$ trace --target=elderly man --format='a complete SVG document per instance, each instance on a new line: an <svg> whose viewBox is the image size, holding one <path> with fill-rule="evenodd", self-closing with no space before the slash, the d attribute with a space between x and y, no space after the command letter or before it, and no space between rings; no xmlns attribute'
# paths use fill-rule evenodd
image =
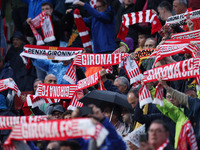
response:
<svg viewBox="0 0 200 150"><path fill-rule="evenodd" d="M162 147L162 150L174 150L173 146L169 144L169 139L168 141L169 134L169 130L166 124L161 120L156 120L152 122L148 131L148 144L144 142L141 142L140 147L141 150L152 149L161 149Z"/></svg>

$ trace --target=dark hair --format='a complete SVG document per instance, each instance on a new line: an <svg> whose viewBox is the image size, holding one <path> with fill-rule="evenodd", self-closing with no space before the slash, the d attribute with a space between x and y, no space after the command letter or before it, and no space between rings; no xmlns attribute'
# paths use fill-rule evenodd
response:
<svg viewBox="0 0 200 150"><path fill-rule="evenodd" d="M161 2L158 6L158 8L164 8L168 11L172 12L173 8L172 5L168 2L166 1Z"/></svg>
<svg viewBox="0 0 200 150"><path fill-rule="evenodd" d="M70 114L71 115L72 114L72 110L69 110L65 111L62 115L63 120L64 118L64 116Z"/></svg>
<svg viewBox="0 0 200 150"><path fill-rule="evenodd" d="M184 93L188 92L189 91L194 91L196 94L196 89L194 88L187 88Z"/></svg>
<svg viewBox="0 0 200 150"><path fill-rule="evenodd" d="M52 8L53 10L53 5L49 2L46 2L42 3L41 7L47 5L49 5L51 9Z"/></svg>
<svg viewBox="0 0 200 150"><path fill-rule="evenodd" d="M169 128L166 123L162 120L154 120L154 122L153 120L151 124L155 123L163 125L163 126L165 130L165 132L169 132Z"/></svg>
<svg viewBox="0 0 200 150"><path fill-rule="evenodd" d="M128 93L129 95L129 93L133 93L137 99L138 97L139 99L139 94L138 96L139 90L136 88L131 88Z"/></svg>
<svg viewBox="0 0 200 150"><path fill-rule="evenodd" d="M61 141L60 143L60 147L64 146L68 146L72 149L70 150L81 150L81 147L77 141L71 140L67 140L69 141Z"/></svg>
<svg viewBox="0 0 200 150"><path fill-rule="evenodd" d="M97 0L97 2L101 2L103 6L107 5L107 0Z"/></svg>

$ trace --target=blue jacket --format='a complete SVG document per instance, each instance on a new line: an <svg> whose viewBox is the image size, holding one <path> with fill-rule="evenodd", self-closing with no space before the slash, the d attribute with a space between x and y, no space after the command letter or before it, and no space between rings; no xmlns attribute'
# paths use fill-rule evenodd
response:
<svg viewBox="0 0 200 150"><path fill-rule="evenodd" d="M92 8L89 4L85 3L85 5L83 6L91 16L91 17L88 18L84 18L85 23L87 24L91 24L91 29L93 44L94 53L100 53L110 51L114 51L116 47L115 40L116 35L115 34L115 18L114 13L109 6L106 11L99 13L96 9Z"/></svg>
<svg viewBox="0 0 200 150"><path fill-rule="evenodd" d="M41 7L42 3L47 2L53 3L55 1L53 0L21 0L24 2L28 4L29 5L28 12L28 18L32 18L32 19L36 17L36 16L42 12Z"/></svg>
<svg viewBox="0 0 200 150"><path fill-rule="evenodd" d="M57 78L57 84L71 84L64 79L63 78L63 77L66 73L70 65L70 64L66 66L64 66L62 62L58 63L54 63L50 60L34 59L32 59L32 62L34 66L44 71L48 74L52 74L56 76Z"/></svg>

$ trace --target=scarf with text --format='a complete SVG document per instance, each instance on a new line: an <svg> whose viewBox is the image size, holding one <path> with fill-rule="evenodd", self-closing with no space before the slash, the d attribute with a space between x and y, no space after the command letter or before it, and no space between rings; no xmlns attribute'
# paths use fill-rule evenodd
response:
<svg viewBox="0 0 200 150"><path fill-rule="evenodd" d="M82 53L83 48L79 48L65 47L59 47L43 46L29 45L25 45L24 48L24 50L20 55L25 63L26 63L26 57L30 58L39 59L46 59L57 60L62 61L69 60L75 57L77 54Z"/></svg>
<svg viewBox="0 0 200 150"><path fill-rule="evenodd" d="M156 149L157 150L164 150L165 148L169 143L169 139L167 139L163 144Z"/></svg>
<svg viewBox="0 0 200 150"><path fill-rule="evenodd" d="M35 37L37 41L37 45L41 45L41 44L45 42L49 42L54 41L56 40L54 35L54 31L51 19L52 18L48 15L46 15L46 11L41 12L38 16L37 16L33 19L31 20L31 24L30 26ZM42 30L42 31L44 38L44 42L43 41L41 36L39 36L39 34L36 30L36 28L41 28Z"/></svg>
<svg viewBox="0 0 200 150"><path fill-rule="evenodd" d="M190 44L194 43L199 44L200 43L200 39L196 38L198 39L173 39L165 40L164 44Z"/></svg>
<svg viewBox="0 0 200 150"><path fill-rule="evenodd" d="M150 57L155 56L156 56L156 57L155 61L153 65L154 67L157 62L165 57L167 57L177 54L188 53L192 55L193 57L197 57L199 55L199 51L197 46L196 45L186 44L188 43L184 44L178 44L172 43L174 44L165 44L160 46L158 50L154 50L154 51L151 55Z"/></svg>
<svg viewBox="0 0 200 150"><path fill-rule="evenodd" d="M198 148L196 138L194 132L194 130L190 121L189 120L182 126L178 141L177 150L187 150L187 142L191 150L198 150Z"/></svg>
<svg viewBox="0 0 200 150"><path fill-rule="evenodd" d="M14 142L15 140L20 141L24 140L28 141L41 140L64 140L84 137L91 138L95 139L97 143L97 146L100 146L108 135L108 131L99 123L97 125L93 124L91 119L87 118L76 118L78 119L60 120L54 120L37 122L24 124L16 125L13 129L8 138L4 144L5 149L8 145L8 147L12 145L14 146Z"/></svg>
<svg viewBox="0 0 200 150"><path fill-rule="evenodd" d="M142 86L139 91L139 103L141 109L145 104L152 103L152 99L151 94L149 90L146 86L145 84L143 85Z"/></svg>
<svg viewBox="0 0 200 150"><path fill-rule="evenodd" d="M0 80L0 92L4 91L5 90L11 89L12 90L16 93L19 98L21 94L21 92L18 87L14 81L13 79L12 81L8 78L6 79L4 79Z"/></svg>
<svg viewBox="0 0 200 150"><path fill-rule="evenodd" d="M190 19L190 20L199 19L200 17L200 9L196 10L188 12L182 14L176 15L169 17L168 18L166 21L166 24L172 26L172 27L174 26L178 26L186 24L186 21Z"/></svg>
<svg viewBox="0 0 200 150"><path fill-rule="evenodd" d="M38 96L41 98L61 99L71 99L74 94L75 90L76 92L77 86L78 85L73 85L69 84L71 85L57 84L46 84L40 83L38 86Z"/></svg>
<svg viewBox="0 0 200 150"><path fill-rule="evenodd" d="M172 34L171 37L173 39L195 39L200 38L200 30L193 30L195 31L181 32L183 33Z"/></svg>
<svg viewBox="0 0 200 150"><path fill-rule="evenodd" d="M15 125L19 124L23 124L28 123L37 122L45 120L47 120L47 116L0 116L0 130L5 130L12 129Z"/></svg>
<svg viewBox="0 0 200 150"><path fill-rule="evenodd" d="M74 17L75 23L77 27L79 34L81 38L82 43L84 48L90 48L92 51L92 44L90 40L89 34L89 30L86 26L81 15L80 16L80 11L77 9L75 9L74 12Z"/></svg>
<svg viewBox="0 0 200 150"><path fill-rule="evenodd" d="M143 11L135 12L132 13L124 14L119 33L118 32L117 38L118 38L125 41L125 38L127 34L129 29L129 25L132 25L137 23L141 23L148 22L152 24L151 34L153 34L159 31L162 27L162 26L156 14L153 13L153 10L147 10Z"/></svg>
<svg viewBox="0 0 200 150"><path fill-rule="evenodd" d="M180 80L197 77L198 76L200 75L200 58L192 58L190 59L189 59L182 61L169 64L154 68L150 70L144 72L143 75L143 79L144 83L157 81L161 76L163 80L173 81L176 80Z"/></svg>
<svg viewBox="0 0 200 150"><path fill-rule="evenodd" d="M139 85L141 84L141 80L143 76L139 67L136 61L135 60L131 60L130 56L129 56L125 58L123 62L123 64L125 71L127 75L130 80L130 84L134 84L132 86L135 88Z"/></svg>
<svg viewBox="0 0 200 150"><path fill-rule="evenodd" d="M121 63L124 58L130 54L123 53L107 54L89 54L83 53L85 54L78 54L75 60L73 61L65 75L62 77L71 84L75 84L76 82L76 73L75 68L76 64L78 66L86 67L94 66L104 66L109 73L110 71L111 73L112 69L110 66L119 64L120 63Z"/></svg>

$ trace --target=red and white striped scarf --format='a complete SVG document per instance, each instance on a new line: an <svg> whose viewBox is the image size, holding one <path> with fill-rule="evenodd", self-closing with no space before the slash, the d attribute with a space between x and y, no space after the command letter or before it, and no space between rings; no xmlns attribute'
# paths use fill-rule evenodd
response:
<svg viewBox="0 0 200 150"><path fill-rule="evenodd" d="M76 91L73 96L73 97L70 102L70 105L74 107L82 107L83 105L83 103L78 101L80 100L79 99L83 97L84 95L83 91L81 90L77 91Z"/></svg>
<svg viewBox="0 0 200 150"><path fill-rule="evenodd" d="M4 91L5 90L10 89L14 91L15 91L15 92L19 98L21 94L21 92L18 87L14 81L13 79L12 81L8 78L6 79L4 79L0 80L0 92Z"/></svg>
<svg viewBox="0 0 200 150"><path fill-rule="evenodd" d="M120 29L120 30L117 36L118 38L125 41L125 38L128 32L128 26L131 25L138 23L148 22L152 24L151 34L153 34L159 31L162 27L162 26L157 16L157 15L152 12L154 10L146 10L144 11L135 12L131 13L125 14L124 13L122 23Z"/></svg>
<svg viewBox="0 0 200 150"><path fill-rule="evenodd" d="M174 44L165 44L160 46L158 50L156 50L152 53L150 57L155 56L156 56L155 62L154 62L153 66L160 60L164 58L164 57L168 57L176 54L188 53L192 55L193 57L197 57L199 55L199 51L197 46L196 45L186 44L178 44L172 43Z"/></svg>
<svg viewBox="0 0 200 150"><path fill-rule="evenodd" d="M160 84L159 83L156 87L156 90L153 102L155 104L159 104L157 105L163 106L163 86Z"/></svg>
<svg viewBox="0 0 200 150"><path fill-rule="evenodd" d="M75 9L74 12L74 17L75 23L77 27L78 31L82 41L84 49L85 48L90 48L92 51L92 44L90 40L89 33L89 29L86 27L82 17L80 14L80 11L77 9Z"/></svg>
<svg viewBox="0 0 200 150"><path fill-rule="evenodd" d="M199 19L200 17L200 9L196 10L188 12L182 14L176 15L169 17L168 18L166 21L166 24L172 26L178 26L186 24L186 22L189 18L190 20Z"/></svg>
<svg viewBox="0 0 200 150"><path fill-rule="evenodd" d="M73 62L64 76L63 79L67 80L71 84L75 84L76 82L76 76L75 65L84 67L97 66L104 66L109 68L106 68L108 72L110 72L112 71L112 67L111 69L110 66L118 64L122 62L125 57L129 55L129 54L124 53L108 54L89 54L83 53L85 54L78 54L76 58Z"/></svg>
<svg viewBox="0 0 200 150"><path fill-rule="evenodd" d="M194 130L190 121L189 120L182 126L178 141L177 150L187 150L187 142L191 150L198 150L198 148L196 138L194 132Z"/></svg>
<svg viewBox="0 0 200 150"><path fill-rule="evenodd" d="M145 104L152 103L152 99L151 94L149 90L146 86L147 85L142 85L142 86L139 91L139 100L140 108L142 108Z"/></svg>
<svg viewBox="0 0 200 150"><path fill-rule="evenodd" d="M200 58L192 58L190 59L189 59L182 61L169 64L154 68L150 70L144 72L143 75L143 79L144 83L153 82L158 80L161 76L163 80L173 81L176 80L180 80L197 77L198 76L200 75Z"/></svg>
<svg viewBox="0 0 200 150"><path fill-rule="evenodd" d="M200 30L193 30L195 31L181 32L183 33L172 34L171 37L173 39L195 39L200 38Z"/></svg>
<svg viewBox="0 0 200 150"><path fill-rule="evenodd" d="M4 148L6 148L12 145L12 143L14 147L14 142L12 142L16 140L19 141L27 140L25 141L44 140L60 140L58 141L64 140L78 138L83 137L93 138L96 140L98 148L101 145L107 136L108 135L108 131L99 123L95 125L96 124L93 124L92 120L88 118L73 118L75 119L61 120L54 120L37 122L24 124L16 125L13 129L8 138L4 144Z"/></svg>
<svg viewBox="0 0 200 150"><path fill-rule="evenodd" d="M167 139L163 144L156 149L157 150L164 150L165 148L169 143L169 139Z"/></svg>
<svg viewBox="0 0 200 150"><path fill-rule="evenodd" d="M37 59L45 59L58 60L62 61L69 60L75 57L77 54L82 53L83 48L64 47L59 47L43 46L29 45L25 45L24 48L24 50L20 55L25 63L26 63L26 59L24 57L32 58Z"/></svg>
<svg viewBox="0 0 200 150"><path fill-rule="evenodd" d="M127 56L123 62L123 65L126 73L128 77L130 80L130 84L133 84L133 87L136 88L137 86L141 84L141 80L143 76L139 67L136 61L135 60L131 60L130 56L128 56L128 58Z"/></svg>
<svg viewBox="0 0 200 150"><path fill-rule="evenodd" d="M44 11L42 12L37 16L35 18L31 20L31 24L30 26L35 37L37 41L37 45L40 45L45 42L49 42L54 41L56 40L54 34L54 29L52 23L51 18L48 14L47 16L45 11ZM42 41L42 37L37 32L35 28L41 28L42 30L42 31L44 38L44 42Z"/></svg>
<svg viewBox="0 0 200 150"><path fill-rule="evenodd" d="M28 123L37 122L47 120L47 116L0 116L0 130L5 130L12 129L15 125L19 124L23 124Z"/></svg>
<svg viewBox="0 0 200 150"><path fill-rule="evenodd" d="M69 84L71 85L57 84L46 84L40 83L38 86L38 96L41 98L61 99L71 99L74 94L75 90L76 92L77 86L78 85L73 85Z"/></svg>

